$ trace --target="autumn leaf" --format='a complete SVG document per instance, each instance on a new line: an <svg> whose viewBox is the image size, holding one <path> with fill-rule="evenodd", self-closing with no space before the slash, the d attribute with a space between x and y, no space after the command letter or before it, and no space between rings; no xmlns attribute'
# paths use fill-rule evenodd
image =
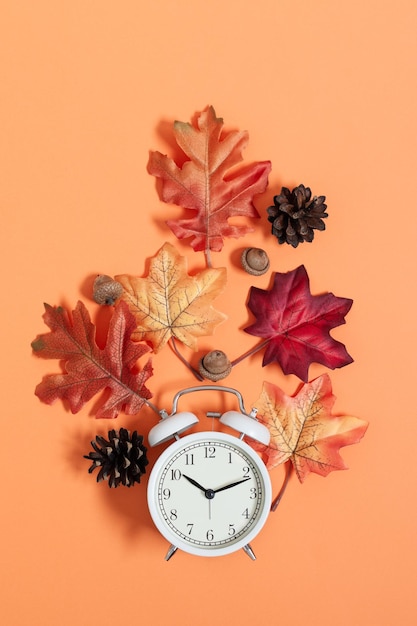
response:
<svg viewBox="0 0 417 626"><path fill-rule="evenodd" d="M308 275L303 265L287 273L275 273L273 287L269 291L251 287L248 306L256 318L256 322L244 329L248 333L265 339L261 346L266 348L263 360L263 366L275 361L279 364L285 374L295 374L305 383L308 379L308 370L311 363L316 362L333 369L341 367L353 362L344 345L330 336L329 330L345 323L344 317L352 306L353 300L334 296L331 292L313 296L310 292Z"/></svg>
<svg viewBox="0 0 417 626"><path fill-rule="evenodd" d="M340 447L358 443L365 433L368 426L367 422L352 416L334 416L331 411L335 401L329 376L324 374L313 381L305 384L294 397L289 397L279 387L265 381L260 397L254 405L258 410L258 418L270 428L271 438L269 446L253 445L262 453L268 468L271 469L290 460L301 483L311 471L325 477L332 471L347 469L339 451Z"/></svg>
<svg viewBox="0 0 417 626"><path fill-rule="evenodd" d="M162 200L197 212L192 217L176 220L169 220L167 224L179 239L191 237L191 245L195 251L221 251L224 237L239 237L254 230L246 225L229 224L227 219L237 216L256 218L260 216L253 204L254 195L264 192L271 167L270 161L258 162L237 170L229 171L242 160L242 151L248 141L248 133L244 131L233 131L226 134L222 132L223 120L217 117L212 106L197 115L195 124L175 122L173 132L177 143L189 159L180 168L171 158L156 151L151 152L148 167L149 173L162 180L161 195Z"/></svg>
<svg viewBox="0 0 417 626"><path fill-rule="evenodd" d="M150 349L146 346L131 341L130 336L135 327L135 320L125 303L118 304L111 319L105 348L99 348L95 341L95 327L84 304L79 301L71 317L64 307L45 306L44 321L52 331L38 336L31 345L37 356L47 359L59 359L65 362L65 373L59 374L47 375L37 387L35 392L42 402L50 404L59 399L68 401L72 413L77 413L87 401L104 389L108 390L109 395L96 414L96 418L115 418L121 410L130 415L136 414L152 395L144 384L152 374L152 367L149 360L140 372L136 372L136 365L139 358Z"/></svg>
<svg viewBox="0 0 417 626"><path fill-rule="evenodd" d="M172 336L192 349L197 350L197 337L212 335L216 326L226 319L225 315L215 310L211 305L212 300L224 289L226 282L226 272L225 268L204 270L193 276L187 274L187 259L179 254L172 244L166 243L150 261L149 275L143 278L127 275L115 276L116 280L122 284L124 291L121 297L128 305L136 320L136 328L131 336L135 340L145 340L152 344L154 352L159 352Z"/></svg>

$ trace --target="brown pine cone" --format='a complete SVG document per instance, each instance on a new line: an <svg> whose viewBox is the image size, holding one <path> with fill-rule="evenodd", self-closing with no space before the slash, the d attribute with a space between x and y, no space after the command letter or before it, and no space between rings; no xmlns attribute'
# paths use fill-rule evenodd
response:
<svg viewBox="0 0 417 626"><path fill-rule="evenodd" d="M279 244L287 243L295 247L300 243L313 241L315 229L320 230L325 230L325 224L322 219L328 216L326 212L325 196L318 196L311 197L311 189L301 184L296 187L291 191L287 187L282 187L280 194L274 197L274 205L267 208L268 217L268 221L272 223L272 234L277 237Z"/></svg>
<svg viewBox="0 0 417 626"><path fill-rule="evenodd" d="M90 442L94 450L83 457L93 462L88 470L91 474L96 468L100 468L97 477L97 482L107 479L109 487L117 487L121 485L130 487L140 482L140 476L146 472L145 468L148 463L147 454L146 456L147 449L143 444L143 436L134 431L131 435L127 429L122 428L118 431L113 429L108 432L108 440L101 436L97 435L95 441Z"/></svg>

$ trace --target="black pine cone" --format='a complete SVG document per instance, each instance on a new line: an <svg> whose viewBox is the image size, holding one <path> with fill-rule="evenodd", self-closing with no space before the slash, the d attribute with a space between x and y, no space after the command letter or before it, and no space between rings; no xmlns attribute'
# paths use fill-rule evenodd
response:
<svg viewBox="0 0 417 626"><path fill-rule="evenodd" d="M108 440L101 436L97 435L95 441L90 442L94 450L83 457L93 462L88 470L91 474L96 468L100 467L97 477L97 483L107 479L109 487L117 487L121 485L129 487L140 482L140 476L146 472L145 467L149 463L146 455L147 449L143 444L143 436L134 431L131 436L128 430L121 428L120 431L114 430L110 430L108 434Z"/></svg>
<svg viewBox="0 0 417 626"><path fill-rule="evenodd" d="M282 187L280 194L274 197L274 205L267 208L268 217L268 221L272 223L272 234L277 237L279 244L287 243L295 247L300 243L305 241L309 242L313 241L315 229L320 230L325 230L325 224L322 219L328 216L326 212L325 196L318 196L311 197L311 189L301 184L296 187L291 191L287 187Z"/></svg>

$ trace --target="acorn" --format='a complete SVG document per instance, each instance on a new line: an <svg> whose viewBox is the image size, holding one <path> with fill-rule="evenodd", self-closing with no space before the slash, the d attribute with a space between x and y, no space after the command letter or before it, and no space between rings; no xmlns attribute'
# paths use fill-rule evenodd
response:
<svg viewBox="0 0 417 626"><path fill-rule="evenodd" d="M227 356L223 351L218 350L214 350L207 353L199 362L199 373L206 378L215 382L227 377L230 374L232 367L231 363Z"/></svg>
<svg viewBox="0 0 417 626"><path fill-rule="evenodd" d="M93 299L97 304L111 306L119 299L123 292L123 287L120 282L113 280L109 275L98 275L94 281L93 290Z"/></svg>
<svg viewBox="0 0 417 626"><path fill-rule="evenodd" d="M249 274L258 276L263 274L267 272L270 266L270 262L267 253L263 249L250 247L252 248L247 248L242 252L241 259L241 264L244 270Z"/></svg>

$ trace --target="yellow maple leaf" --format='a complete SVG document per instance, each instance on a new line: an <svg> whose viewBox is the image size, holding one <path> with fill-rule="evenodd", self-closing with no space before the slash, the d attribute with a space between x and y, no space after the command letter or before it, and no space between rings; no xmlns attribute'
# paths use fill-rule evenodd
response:
<svg viewBox="0 0 417 626"><path fill-rule="evenodd" d="M212 335L216 326L226 319L225 315L215 310L211 305L212 300L223 291L226 284L226 268L206 269L193 276L187 274L187 259L179 254L173 245L166 243L151 260L148 276L142 278L129 275L119 275L114 278L122 284L124 290L121 297L128 305L136 319L137 327L131 339L148 341L152 344L154 352L159 352L172 336L192 349L197 350L197 337Z"/></svg>

